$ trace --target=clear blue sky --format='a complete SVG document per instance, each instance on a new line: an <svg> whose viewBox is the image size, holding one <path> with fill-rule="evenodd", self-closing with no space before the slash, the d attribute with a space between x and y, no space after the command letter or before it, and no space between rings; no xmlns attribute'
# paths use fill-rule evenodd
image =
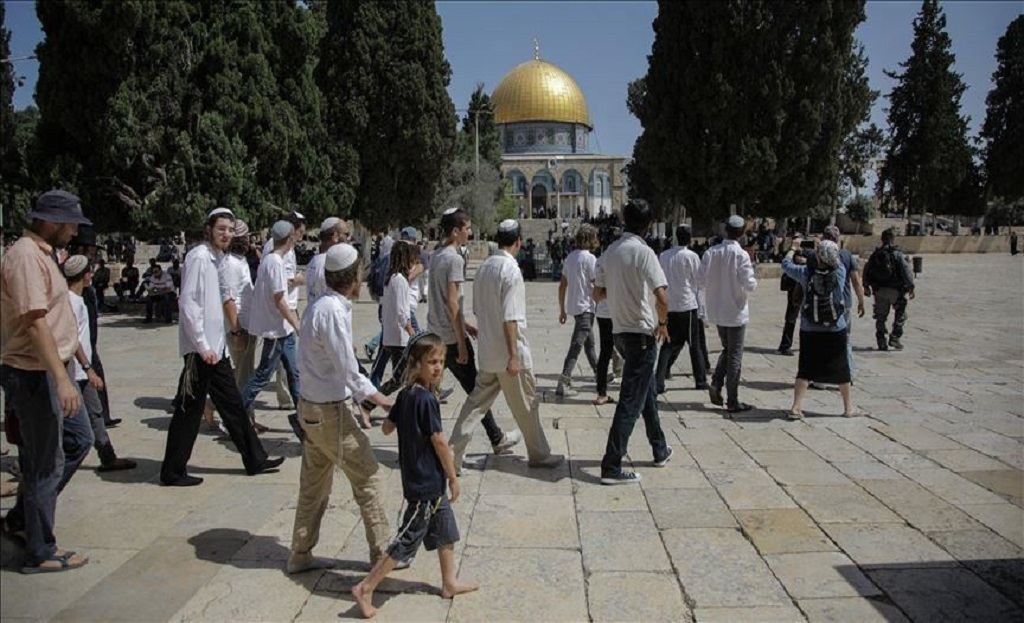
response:
<svg viewBox="0 0 1024 623"><path fill-rule="evenodd" d="M445 52L454 72L449 90L456 107L465 107L476 84L482 82L489 92L512 67L533 57L533 37L539 38L541 58L558 65L575 78L587 98L599 150L628 156L641 127L625 108L627 82L644 74L653 38L652 23L658 10L655 2L497 2L441 1L436 4L443 21ZM957 67L968 87L962 101L963 112L971 118L971 134L976 134L985 114L984 98L991 88L995 45L1011 21L1024 10L1024 4L1018 0L1001 2L943 2ZM872 87L886 94L892 85L882 69L894 69L910 55L913 19L921 6L916 2L868 2L867 19L857 32L869 58L869 76ZM34 3L26 0L6 0L6 25L12 32L12 56L30 55L43 36L35 14ZM16 63L16 70L26 81L15 95L15 107L21 109L32 102L38 66L35 61ZM879 98L871 119L885 128L885 97Z"/></svg>

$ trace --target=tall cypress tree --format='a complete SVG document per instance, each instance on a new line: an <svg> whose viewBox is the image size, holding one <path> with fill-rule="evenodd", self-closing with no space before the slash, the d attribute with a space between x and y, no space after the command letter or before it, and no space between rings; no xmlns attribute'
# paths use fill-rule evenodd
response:
<svg viewBox="0 0 1024 623"><path fill-rule="evenodd" d="M994 86L986 98L987 112L981 135L987 142L984 151L985 170L989 187L994 195L999 196L1008 202L1013 202L1024 198L1024 14L1014 19L998 42L996 52L997 68L993 75Z"/></svg>
<svg viewBox="0 0 1024 623"><path fill-rule="evenodd" d="M699 219L725 215L729 205L768 200L770 210L781 215L801 211L836 184L839 143L856 124L849 121L851 107L841 106L856 87L843 81L854 44L853 32L863 18L863 1L843 2L839 0L776 2L761 0L704 3L661 0L654 26L655 36L646 77L631 84L628 102L644 129L636 144L631 172L662 215L670 214L680 202Z"/></svg>
<svg viewBox="0 0 1024 623"><path fill-rule="evenodd" d="M3 210L3 223L10 223L13 212L11 208L14 202L17 175L20 167L20 158L16 148L15 137L15 121L13 105L13 96L15 88L13 64L7 60L10 56L10 32L5 25L5 6L0 2L0 205Z"/></svg>
<svg viewBox="0 0 1024 623"><path fill-rule="evenodd" d="M332 161L353 208L351 214L373 228L425 220L437 206L439 182L453 159L456 121L454 107L446 90L451 72L443 52L440 19L432 3L400 1L340 0L327 5L327 29L316 77L326 98L329 136L332 142Z"/></svg>
<svg viewBox="0 0 1024 623"><path fill-rule="evenodd" d="M952 70L955 58L951 50L951 41L946 31L946 17L936 0L925 0L914 22L914 37L911 57L900 65L902 72L886 71L887 75L896 80L897 84L889 95L889 144L880 174L885 199L893 198L913 213L957 211L951 200L954 191L961 185L971 167L971 151L967 141L967 121L960 113L960 100L966 88L959 74Z"/></svg>
<svg viewBox="0 0 1024 623"><path fill-rule="evenodd" d="M466 140L459 144L462 153L464 144L465 152L458 155L468 161L475 161L476 155L477 131L479 138L479 156L482 167L485 163L500 169L502 161L502 152L499 133L493 117L493 107L489 94L485 91L483 83L478 83L470 99L467 110L461 119L461 128Z"/></svg>

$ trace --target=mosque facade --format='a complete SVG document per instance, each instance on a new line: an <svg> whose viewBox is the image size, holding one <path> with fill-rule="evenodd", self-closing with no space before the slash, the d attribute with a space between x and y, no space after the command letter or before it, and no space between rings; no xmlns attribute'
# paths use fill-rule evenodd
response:
<svg viewBox="0 0 1024 623"><path fill-rule="evenodd" d="M520 64L505 75L490 96L502 147L502 172L507 182L506 187L522 218L550 218L569 219L581 216L609 214L623 205L626 195L625 157L598 153L592 149L591 133L594 129L582 90L570 75L552 63L541 60L535 46L534 59Z"/></svg>

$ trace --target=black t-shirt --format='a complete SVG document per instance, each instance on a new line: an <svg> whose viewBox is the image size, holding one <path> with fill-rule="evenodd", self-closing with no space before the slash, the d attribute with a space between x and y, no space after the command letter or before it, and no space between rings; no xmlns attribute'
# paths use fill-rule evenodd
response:
<svg viewBox="0 0 1024 623"><path fill-rule="evenodd" d="M399 462L405 499L412 501L433 500L445 493L445 477L443 467L430 440L431 434L443 432L438 399L430 392L419 385L412 385L399 393L388 417L396 426L398 436Z"/></svg>

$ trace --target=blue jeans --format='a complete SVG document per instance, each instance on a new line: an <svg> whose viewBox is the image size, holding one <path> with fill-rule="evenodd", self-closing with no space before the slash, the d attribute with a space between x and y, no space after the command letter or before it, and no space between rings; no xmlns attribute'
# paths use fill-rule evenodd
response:
<svg viewBox="0 0 1024 623"><path fill-rule="evenodd" d="M57 551L54 529L57 497L80 466L93 442L93 435L83 401L78 412L70 417L63 417L56 395L56 386L45 372L20 370L6 365L0 368L0 381L18 421L21 440L19 446L19 465L22 475L17 502L5 519L11 530L24 530L26 534L27 565L37 565L51 558Z"/></svg>
<svg viewBox="0 0 1024 623"><path fill-rule="evenodd" d="M622 459L627 452L629 439L639 415L643 415L647 436L652 448L655 462L664 459L669 451L657 410L655 379L655 367L658 356L658 345L654 336L640 333L619 333L614 336L618 349L624 357L620 394L609 433L606 449L601 465L601 477L609 477L621 473Z"/></svg>
<svg viewBox="0 0 1024 623"><path fill-rule="evenodd" d="M269 383L279 364L283 364L287 375L289 390L294 404L298 406L300 386L299 371L297 363L296 346L296 335L292 333L287 336L280 338L264 338L260 362L258 367L241 392L243 405L247 413L251 412L257 396Z"/></svg>

